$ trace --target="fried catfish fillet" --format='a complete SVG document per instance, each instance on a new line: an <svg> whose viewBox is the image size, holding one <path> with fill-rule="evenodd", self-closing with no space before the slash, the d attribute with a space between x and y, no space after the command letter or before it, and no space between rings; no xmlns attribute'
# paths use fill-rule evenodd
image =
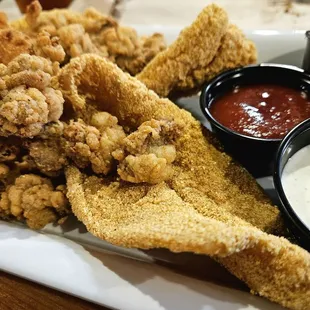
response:
<svg viewBox="0 0 310 310"><path fill-rule="evenodd" d="M210 255L219 261L235 275L247 283L252 291L292 309L306 309L310 301L310 257L309 253L285 239L267 233L279 233L282 224L277 208L273 206L253 178L227 155L213 146L213 139L189 113L179 108L167 99L161 99L136 79L124 73L112 63L94 55L84 55L73 60L63 68L58 77L58 83L66 99L77 110L85 109L89 101L95 101L98 109L109 112L118 118L120 124L134 130L145 121L152 119L172 118L175 122L183 125L181 134L176 142L176 158L173 164L174 175L171 180L154 185L144 184L132 184L121 181L114 177L105 177L87 176L74 167L66 169L68 195L73 211L92 234L116 245L146 249L162 247L175 252L187 251Z"/></svg>
<svg viewBox="0 0 310 310"><path fill-rule="evenodd" d="M241 30L234 25L228 25L228 19L224 10L214 4L206 7L199 15L192 25L184 29L173 44L156 56L136 77L148 87L155 91L159 96L166 97L177 97L197 92L202 84L210 80L222 71L250 64L256 62L256 49L253 43L249 40L247 40Z"/></svg>

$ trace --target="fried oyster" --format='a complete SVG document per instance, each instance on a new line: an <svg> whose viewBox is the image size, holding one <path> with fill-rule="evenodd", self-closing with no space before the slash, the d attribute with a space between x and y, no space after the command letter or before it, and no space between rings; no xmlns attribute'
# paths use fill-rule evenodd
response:
<svg viewBox="0 0 310 310"><path fill-rule="evenodd" d="M55 42L60 43L66 55L60 62L69 60L70 58L79 56L86 53L93 53L105 57L119 65L123 70L128 72L133 75L137 74L144 68L147 63L166 47L163 35L156 33L149 37L139 37L136 31L132 28L120 26L113 18L102 14L93 8L86 9L83 13L78 13L63 9L57 9L50 11L43 11L39 1L33 1L28 7L25 17L17 21L11 23L12 31L21 31L23 35L34 39L36 47L42 45L41 42L45 42L51 47ZM41 56L49 48L41 46L45 51L39 52L35 51L35 54ZM49 43L44 35L48 34L51 38ZM40 41L35 37L41 36Z"/></svg>
<svg viewBox="0 0 310 310"><path fill-rule="evenodd" d="M85 168L91 164L92 169L95 173L107 175L115 166L115 162L112 155L114 151L118 149L126 135L125 134L122 127L118 125L118 121L116 117L104 112L93 114L90 125L85 124L84 120L72 121L67 125L66 124L64 131L63 148L67 156L80 168Z"/></svg>
<svg viewBox="0 0 310 310"><path fill-rule="evenodd" d="M54 187L49 179L33 174L24 174L16 178L13 184L7 186L4 192L2 192L0 202L0 217L7 218L13 217L18 220L25 221L30 228L37 229L43 228L46 224L55 222L62 223L70 212L69 204L66 197L64 185Z"/></svg>
<svg viewBox="0 0 310 310"><path fill-rule="evenodd" d="M12 60L7 66L0 64L0 127L0 135L4 136L8 136L12 135L24 137L33 137L39 135L44 125L50 122L58 120L62 114L64 100L61 92L52 87L51 82L52 76L56 74L59 68L57 63L53 63L49 60L42 57L22 54Z"/></svg>
<svg viewBox="0 0 310 310"><path fill-rule="evenodd" d="M180 128L174 122L163 120L159 121L152 119L141 124L138 129L125 138L123 142L123 147L122 154L114 154L120 162L117 171L122 180L134 183L142 183L144 182L154 184L171 179L173 172L172 164L176 157L176 148L174 143L180 132Z"/></svg>

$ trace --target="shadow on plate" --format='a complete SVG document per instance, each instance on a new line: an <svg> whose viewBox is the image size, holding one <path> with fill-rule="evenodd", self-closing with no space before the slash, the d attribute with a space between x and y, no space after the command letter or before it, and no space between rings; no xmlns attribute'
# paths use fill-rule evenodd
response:
<svg viewBox="0 0 310 310"><path fill-rule="evenodd" d="M81 234L89 233L88 232L84 224L77 219L74 215L70 215L66 221L62 224L61 225L55 224L54 227L58 227L59 226L61 230L61 233L67 233L75 230L79 230L77 231Z"/></svg>
<svg viewBox="0 0 310 310"><path fill-rule="evenodd" d="M256 297L248 293L248 288L240 281L209 257L201 255L196 255L189 253L180 253L178 254L160 249L144 252L155 258L155 264L143 263L136 261L131 261L129 266L126 258L112 256L96 251L90 250L91 254L102 262L103 265L115 273L124 280L133 285L142 292L156 301L165 309L173 309L184 310L190 309L237 310L244 309L279 310L283 308L264 299ZM185 275L195 279L186 281Z"/></svg>

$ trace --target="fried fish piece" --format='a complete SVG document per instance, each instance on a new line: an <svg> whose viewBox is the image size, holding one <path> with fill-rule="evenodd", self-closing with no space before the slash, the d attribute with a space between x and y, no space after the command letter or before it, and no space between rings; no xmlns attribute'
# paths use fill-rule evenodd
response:
<svg viewBox="0 0 310 310"><path fill-rule="evenodd" d="M68 196L74 212L93 234L114 244L130 247L147 249L154 248L166 248L175 252L191 252L210 255L222 264L237 277L246 282L253 292L279 303L285 307L297 310L304 310L308 308L310 297L310 256L308 252L282 238L267 234L236 217L228 213L218 210L219 206L203 198L198 202L200 192L195 194L196 200L189 203L165 183L161 183L154 186L131 186L125 183L113 182L95 177L87 177L73 167L67 170L67 176ZM207 208L213 213L204 216L197 211L200 207ZM220 219L211 218L213 214L221 215Z"/></svg>
<svg viewBox="0 0 310 310"><path fill-rule="evenodd" d="M192 117L190 113L179 108L167 99L159 99L154 92L150 91L140 82L124 73L112 63L95 55L84 55L72 60L69 64L62 68L58 78L58 87L62 92L65 99L72 104L76 110L82 110L86 108L88 98L97 102L97 108L116 116L121 126L126 127L131 131L135 130L143 123L152 119L172 119L176 125L183 128L180 134L180 138L176 140L177 157L174 162L174 169L179 171L171 186L179 188L180 193L190 187L194 188L206 195L224 208L238 216L247 220L254 225L264 230L274 231L279 212L275 207L271 206L270 202L256 182L243 168L234 163L229 156L215 149L210 142L210 134L203 133L199 122Z"/></svg>
<svg viewBox="0 0 310 310"><path fill-rule="evenodd" d="M117 245L147 249L151 248L164 247L176 252L187 251L210 255L219 261L235 275L247 283L252 291L292 309L300 310L307 308L310 301L310 254L297 246L290 243L287 239L266 233L279 233L283 228L278 209L274 207L253 178L227 155L214 147L212 143L212 138L189 113L179 108L167 99L161 99L137 80L124 73L112 63L94 55L84 55L73 60L63 68L58 77L58 82L66 99L77 109L85 109L88 100L96 100L98 108L116 116L120 124L134 130L146 120L169 117L176 122L184 125L180 136L176 141L176 158L173 163L174 175L171 180L154 185L144 183L132 184L121 181L114 177L102 178L83 174L76 167L71 167L66 170L68 195L73 211L94 235Z"/></svg>
<svg viewBox="0 0 310 310"><path fill-rule="evenodd" d="M192 75L188 76L186 80L177 82L179 83L173 88L169 94L170 97L177 98L195 93L199 91L203 84L211 80L222 72L239 67L255 63L257 59L257 55L256 48L253 42L247 39L242 31L236 25L230 24L228 29L222 40L221 45L212 61L207 66L195 70Z"/></svg>
<svg viewBox="0 0 310 310"><path fill-rule="evenodd" d="M225 70L254 63L256 60L256 49L252 41L247 40L241 30L234 25L228 25L227 17L222 9L214 4L206 7L199 15L192 25L184 29L173 44L164 51L158 54L136 77L148 87L153 90L159 95L163 97L177 97L191 94L198 91L202 84L208 81L221 72Z"/></svg>

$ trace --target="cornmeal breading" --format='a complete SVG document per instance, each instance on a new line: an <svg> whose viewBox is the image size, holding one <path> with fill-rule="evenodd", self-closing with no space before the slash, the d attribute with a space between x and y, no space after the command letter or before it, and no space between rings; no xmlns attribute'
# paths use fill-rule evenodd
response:
<svg viewBox="0 0 310 310"><path fill-rule="evenodd" d="M161 96L181 96L197 91L201 85L222 71L254 62L256 58L255 47L236 26L230 25L225 11L214 4L205 8L191 26L183 30L175 42L166 51L162 35L158 34L144 38L139 37L133 28L119 26L116 21L90 8L81 14L65 10L43 11L38 1L32 1L25 17L11 24L0 13L0 37L4 38L8 48L0 47L0 137L0 165L0 219L25 221L30 228L39 229L52 222L62 223L70 212L69 198L73 212L92 234L116 245L145 249L166 248L175 252L190 252L209 255L246 283L253 292L294 310L308 309L310 301L310 254L283 237L287 234L278 210L246 170L236 163L218 147L215 137L187 112ZM63 185L65 172L67 186ZM18 51L27 53L17 56Z"/></svg>
<svg viewBox="0 0 310 310"><path fill-rule="evenodd" d="M167 99L161 99L137 80L127 75L114 65L99 57L92 55L84 55L65 66L59 76L59 85L66 99L77 109L84 109L89 98L97 102L97 107L109 112L118 117L120 124L127 126L133 130L148 119L168 117L184 126L176 143L177 154L174 164L174 175L171 180L154 185L141 184L131 185L113 178L100 178L83 174L75 166L66 170L68 195L73 211L94 235L117 245L147 249L151 248L164 247L176 252L187 251L210 255L221 262L234 274L248 284L252 291L292 309L307 309L310 299L310 254L284 238L265 233L280 233L282 225L277 208L273 206L251 176L228 156L215 148L209 134L205 134L200 125L188 112L180 109ZM272 270L265 276L264 268L272 265Z"/></svg>
<svg viewBox="0 0 310 310"><path fill-rule="evenodd" d="M252 41L247 40L241 30L234 25L228 25L228 20L225 12L216 5L209 5L199 15L192 25L184 29L173 44L164 51L158 54L136 77L148 87L153 90L159 95L163 97L179 97L197 92L204 83L210 80L222 71L254 63L256 62L256 49Z"/></svg>

